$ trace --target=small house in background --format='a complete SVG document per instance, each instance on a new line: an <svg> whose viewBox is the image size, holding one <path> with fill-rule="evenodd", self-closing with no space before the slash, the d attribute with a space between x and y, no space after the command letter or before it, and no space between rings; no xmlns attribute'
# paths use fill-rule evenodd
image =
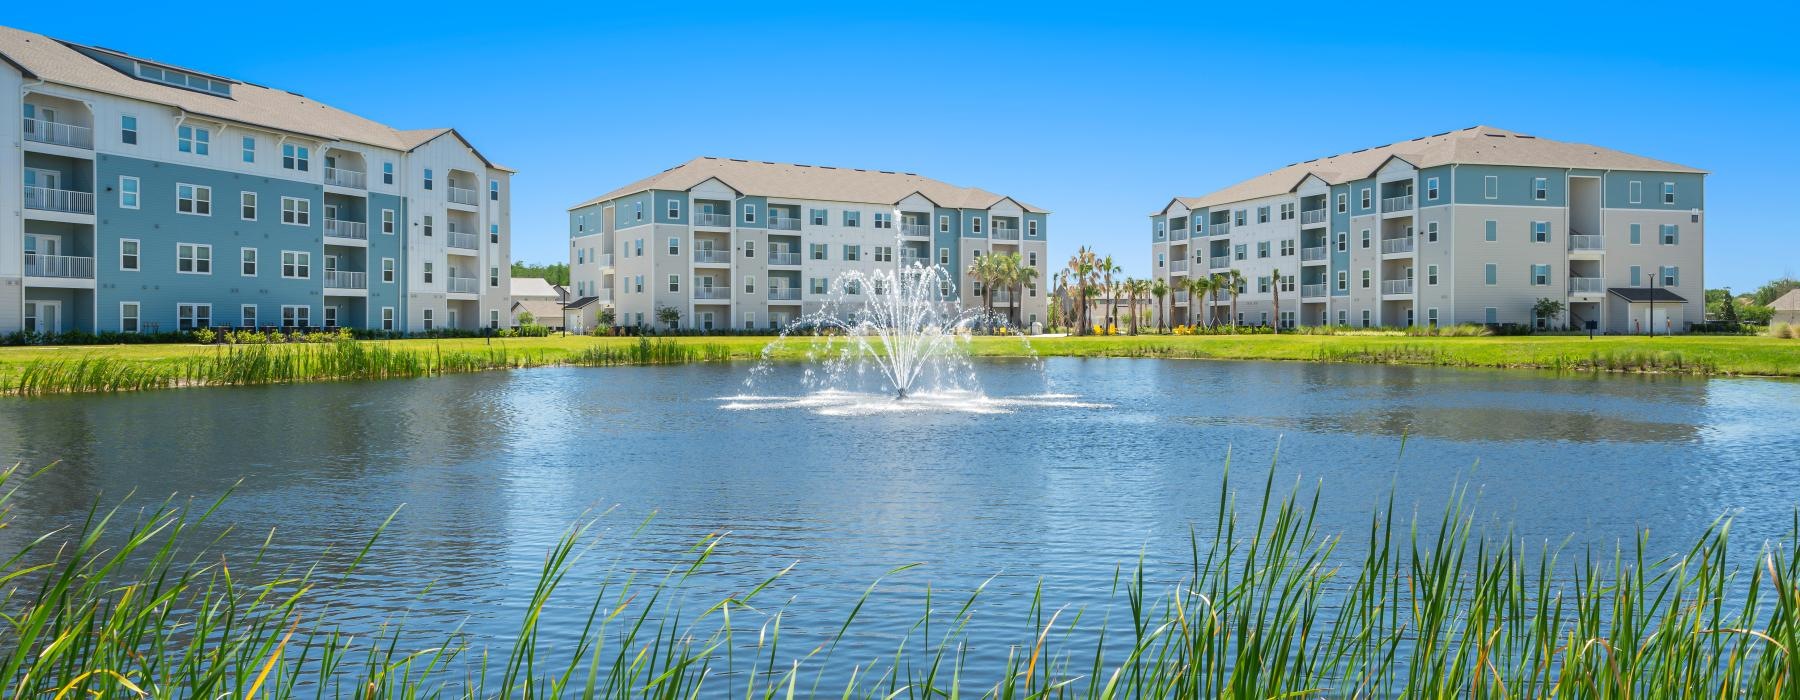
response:
<svg viewBox="0 0 1800 700"><path fill-rule="evenodd" d="M1770 323L1785 323L1791 325L1800 325L1800 289L1795 289L1776 299L1771 305L1773 312Z"/></svg>
<svg viewBox="0 0 1800 700"><path fill-rule="evenodd" d="M584 334L593 332L598 324L598 313L601 309L600 296L587 296L569 302L562 307L563 329L571 333Z"/></svg>
<svg viewBox="0 0 1800 700"><path fill-rule="evenodd" d="M553 285L541 278L512 278L511 283L512 300L511 315L513 327L521 325L521 315L529 313L533 323L546 326L553 330L562 330L564 325L563 307L568 301L567 289L558 285Z"/></svg>

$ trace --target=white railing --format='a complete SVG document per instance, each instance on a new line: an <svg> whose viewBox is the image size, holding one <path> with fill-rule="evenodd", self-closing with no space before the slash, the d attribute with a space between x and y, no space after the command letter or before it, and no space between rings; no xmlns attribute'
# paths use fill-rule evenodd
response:
<svg viewBox="0 0 1800 700"><path fill-rule="evenodd" d="M1172 274L1184 274L1188 272L1189 268L1189 262L1185 259L1170 260L1170 269Z"/></svg>
<svg viewBox="0 0 1800 700"><path fill-rule="evenodd" d="M1179 229L1174 229L1169 232L1168 239L1171 241L1182 241L1188 239L1188 231L1184 228Z"/></svg>
<svg viewBox="0 0 1800 700"><path fill-rule="evenodd" d="M364 222L351 221L326 218L324 222L324 235L328 237L361 240L367 240L368 225Z"/></svg>
<svg viewBox="0 0 1800 700"><path fill-rule="evenodd" d="M477 235L472 233L450 232L447 237L447 247L474 250L479 250L479 239Z"/></svg>
<svg viewBox="0 0 1800 700"><path fill-rule="evenodd" d="M903 235L910 236L929 236L931 233L929 224L903 223L901 226Z"/></svg>
<svg viewBox="0 0 1800 700"><path fill-rule="evenodd" d="M24 206L28 209L86 214L92 214L94 210L94 197L92 193L28 186L24 190Z"/></svg>
<svg viewBox="0 0 1800 700"><path fill-rule="evenodd" d="M1411 294L1413 291L1413 280L1409 279L1404 279L1400 280L1387 280L1382 282L1382 293L1385 295L1394 295Z"/></svg>
<svg viewBox="0 0 1800 700"><path fill-rule="evenodd" d="M773 300L799 300L801 297L801 290L797 287L770 287L768 291L768 299Z"/></svg>
<svg viewBox="0 0 1800 700"><path fill-rule="evenodd" d="M768 257L768 265L778 265L793 266L801 264L801 257L799 253L795 252L771 252Z"/></svg>
<svg viewBox="0 0 1800 700"><path fill-rule="evenodd" d="M1224 256L1214 256L1210 258L1210 268L1215 269L1230 268L1231 256L1227 255Z"/></svg>
<svg viewBox="0 0 1800 700"><path fill-rule="evenodd" d="M1215 236L1228 236L1232 227L1231 223L1227 222L1225 223L1215 223L1210 225L1209 230L1210 235Z"/></svg>
<svg viewBox="0 0 1800 700"><path fill-rule="evenodd" d="M331 270L325 272L324 286L328 288L345 289L367 289L367 272Z"/></svg>
<svg viewBox="0 0 1800 700"><path fill-rule="evenodd" d="M769 229L782 230L791 230L796 231L801 229L801 219L798 217L783 217L771 216L767 221L767 225Z"/></svg>
<svg viewBox="0 0 1800 700"><path fill-rule="evenodd" d="M1327 284L1306 284L1301 286L1301 298L1317 298L1326 297L1328 293Z"/></svg>
<svg viewBox="0 0 1800 700"><path fill-rule="evenodd" d="M999 240L1018 240L1020 237L1019 229L1014 227L995 226L991 230L989 238Z"/></svg>
<svg viewBox="0 0 1800 700"><path fill-rule="evenodd" d="M87 149L93 149L92 130L88 127L47 121L40 119L26 118L23 127L25 140L29 141Z"/></svg>
<svg viewBox="0 0 1800 700"><path fill-rule="evenodd" d="M1414 239L1407 235L1406 237L1383 239L1381 243L1382 254L1410 253L1414 251Z"/></svg>
<svg viewBox="0 0 1800 700"><path fill-rule="evenodd" d="M1382 201L1382 210L1384 213L1404 211L1409 211L1413 209L1414 196L1409 194L1401 196L1384 198Z"/></svg>
<svg viewBox="0 0 1800 700"><path fill-rule="evenodd" d="M453 203L472 206L476 205L478 201L478 195L477 190L452 186L448 186L447 189L448 200Z"/></svg>
<svg viewBox="0 0 1800 700"><path fill-rule="evenodd" d="M1190 292L1183 290L1177 290L1173 296L1173 302L1177 304L1183 304L1189 301Z"/></svg>
<svg viewBox="0 0 1800 700"><path fill-rule="evenodd" d="M721 228L729 228L732 222L730 214L721 214L701 212L694 214L694 225Z"/></svg>
<svg viewBox="0 0 1800 700"><path fill-rule="evenodd" d="M450 293L458 293L471 294L478 293L479 285L479 279L471 277L447 277L447 291Z"/></svg>
<svg viewBox="0 0 1800 700"><path fill-rule="evenodd" d="M361 171L357 171L331 167L326 167L325 172L325 184L349 188L360 189L366 188L366 175ZM451 188L453 192L458 188ZM474 202L464 202L472 204Z"/></svg>
<svg viewBox="0 0 1800 700"><path fill-rule="evenodd" d="M993 303L1011 303L1013 300L1013 293L1009 290L989 290L989 300Z"/></svg>
<svg viewBox="0 0 1800 700"><path fill-rule="evenodd" d="M1324 208L1319 209L1305 210L1301 211L1301 225L1309 225L1323 223L1328 219L1328 210Z"/></svg>
<svg viewBox="0 0 1800 700"><path fill-rule="evenodd" d="M94 257L61 256L26 253L24 276L79 279L93 279L95 275Z"/></svg>
<svg viewBox="0 0 1800 700"><path fill-rule="evenodd" d="M700 263L731 263L731 252L726 250L696 249L694 252L694 261Z"/></svg>
<svg viewBox="0 0 1800 700"><path fill-rule="evenodd" d="M1327 246L1316 246L1301 249L1301 256L1302 262L1308 262L1323 261L1327 259L1329 252Z"/></svg>
<svg viewBox="0 0 1800 700"><path fill-rule="evenodd" d="M1573 251L1598 250L1603 250L1603 235L1575 234L1569 236L1570 240L1569 249Z"/></svg>
<svg viewBox="0 0 1800 700"><path fill-rule="evenodd" d="M1604 279L1597 277L1571 277L1569 287L1570 294L1599 294L1604 293Z"/></svg>
<svg viewBox="0 0 1800 700"><path fill-rule="evenodd" d="M614 253L602 253L597 256L597 261L600 267L605 268L614 266Z"/></svg>
<svg viewBox="0 0 1800 700"><path fill-rule="evenodd" d="M609 289L605 290L597 290L592 294L597 300L609 303L613 301L613 291Z"/></svg>
<svg viewBox="0 0 1800 700"><path fill-rule="evenodd" d="M716 300L725 300L730 298L731 294L731 288L724 286L700 286L695 289L693 293L693 298L697 299Z"/></svg>

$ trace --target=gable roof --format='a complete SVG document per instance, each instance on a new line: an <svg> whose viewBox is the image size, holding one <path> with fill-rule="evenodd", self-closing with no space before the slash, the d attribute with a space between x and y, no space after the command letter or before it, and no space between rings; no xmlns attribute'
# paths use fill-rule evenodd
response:
<svg viewBox="0 0 1800 700"><path fill-rule="evenodd" d="M1608 292L1630 302L1658 302L1681 303L1687 300L1665 287L1609 287Z"/></svg>
<svg viewBox="0 0 1800 700"><path fill-rule="evenodd" d="M1371 177L1392 158L1400 158L1419 169L1451 164L1509 165L1593 169L1630 170L1706 174L1703 170L1590 145L1557 141L1488 126L1473 127L1293 164L1198 197L1177 197L1190 210L1291 193L1309 175L1316 175L1333 186Z"/></svg>
<svg viewBox="0 0 1800 700"><path fill-rule="evenodd" d="M547 298L554 299L559 297L555 287L546 280L542 278L512 277L510 281L509 295L516 298L523 297Z"/></svg>
<svg viewBox="0 0 1800 700"><path fill-rule="evenodd" d="M575 209L649 190L686 191L710 179L717 179L743 195L783 198L893 205L916 193L944 208L986 209L1009 197L976 188L963 187L909 173L704 157L700 157L570 207ZM1044 213L1048 211L1011 199L1029 213Z"/></svg>
<svg viewBox="0 0 1800 700"><path fill-rule="evenodd" d="M1771 303L1771 308L1780 311L1800 311L1800 289L1795 289L1788 292Z"/></svg>
<svg viewBox="0 0 1800 700"><path fill-rule="evenodd" d="M163 105L203 119L226 121L318 139L354 142L399 151L408 151L454 129L402 131L293 93L129 55L115 50L67 42L10 27L0 26L0 58L31 79ZM101 61L106 60L134 61L174 69L230 83L230 96L191 90L137 78ZM470 150L491 167L506 170L490 162L470 145Z"/></svg>

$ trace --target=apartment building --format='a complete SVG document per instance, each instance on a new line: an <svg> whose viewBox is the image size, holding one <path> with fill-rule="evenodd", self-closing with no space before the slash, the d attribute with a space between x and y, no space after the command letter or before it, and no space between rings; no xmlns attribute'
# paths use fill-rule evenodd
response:
<svg viewBox="0 0 1800 700"><path fill-rule="evenodd" d="M453 129L398 130L290 92L0 26L0 98L17 118L0 120L0 310L0 332L163 332L204 327L347 327L404 332L499 327L509 322L510 170L493 164Z"/></svg>
<svg viewBox="0 0 1800 700"><path fill-rule="evenodd" d="M1386 326L1461 324L1520 324L1615 333L1680 332L1703 319L1704 171L1595 146L1561 142L1484 125L1293 164L1200 197L1178 197L1150 216L1154 271L1178 290L1188 277L1237 271L1244 280L1236 301L1237 322L1244 324ZM1177 290L1171 314L1175 322L1231 321L1231 294L1195 299ZM1546 297L1566 304L1555 317L1537 317L1533 305Z"/></svg>
<svg viewBox="0 0 1800 700"><path fill-rule="evenodd" d="M965 306L984 306L990 298L997 311L1014 312L1026 328L1046 322L1047 211L1009 197L906 173L701 157L569 208L571 278L576 306L609 305L621 326L657 326L658 309L677 308L684 328L774 330L818 309L829 297L834 279L851 270L867 272L915 263L942 265L956 276L955 296ZM1040 271L1037 282L1021 291L984 289L966 273L978 255L1013 253Z"/></svg>

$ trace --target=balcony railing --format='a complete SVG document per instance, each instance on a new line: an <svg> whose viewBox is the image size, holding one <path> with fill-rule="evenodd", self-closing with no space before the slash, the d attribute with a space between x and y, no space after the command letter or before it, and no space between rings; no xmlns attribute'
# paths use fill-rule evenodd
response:
<svg viewBox="0 0 1800 700"><path fill-rule="evenodd" d="M1569 287L1570 294L1599 294L1604 293L1604 279L1597 277L1571 277Z"/></svg>
<svg viewBox="0 0 1800 700"><path fill-rule="evenodd" d="M367 273L358 271L329 270L325 272L324 286L328 288L343 289L367 289Z"/></svg>
<svg viewBox="0 0 1800 700"><path fill-rule="evenodd" d="M463 249L474 250L479 250L479 237L473 233L450 232L447 237L447 247Z"/></svg>
<svg viewBox="0 0 1800 700"><path fill-rule="evenodd" d="M1184 228L1176 229L1170 231L1168 238L1171 241L1185 241L1188 237L1188 231Z"/></svg>
<svg viewBox="0 0 1800 700"><path fill-rule="evenodd" d="M726 250L702 249L696 249L694 252L694 261L698 263L720 263L727 264L731 262L731 252Z"/></svg>
<svg viewBox="0 0 1800 700"><path fill-rule="evenodd" d="M931 234L930 227L928 224L908 223L903 223L901 227L903 235L925 237Z"/></svg>
<svg viewBox="0 0 1800 700"><path fill-rule="evenodd" d="M94 279L95 275L94 257L61 256L26 253L24 276L77 279Z"/></svg>
<svg viewBox="0 0 1800 700"><path fill-rule="evenodd" d="M324 235L328 237L359 240L366 240L368 236L368 225L364 222L351 221L326 218L324 222Z"/></svg>
<svg viewBox="0 0 1800 700"><path fill-rule="evenodd" d="M1324 223L1328 218L1328 210L1324 208L1319 209L1303 210L1300 218L1302 226Z"/></svg>
<svg viewBox="0 0 1800 700"><path fill-rule="evenodd" d="M1011 303L1014 299L1013 293L1009 290L991 290L989 293L989 300L993 303L999 304L1004 303Z"/></svg>
<svg viewBox="0 0 1800 700"><path fill-rule="evenodd" d="M1210 225L1210 235L1215 236L1224 236L1229 235L1232 225L1230 222L1224 223L1215 223Z"/></svg>
<svg viewBox="0 0 1800 700"><path fill-rule="evenodd" d="M732 223L730 215L704 212L694 213L694 221L692 225L721 228L729 228Z"/></svg>
<svg viewBox="0 0 1800 700"><path fill-rule="evenodd" d="M768 290L768 300L791 301L801 299L801 289L797 287L770 287Z"/></svg>
<svg viewBox="0 0 1800 700"><path fill-rule="evenodd" d="M801 219L798 217L781 217L771 216L767 221L767 225L768 229L797 231L801 229Z"/></svg>
<svg viewBox="0 0 1800 700"><path fill-rule="evenodd" d="M1301 249L1301 256L1302 262L1310 262L1323 261L1328 258L1329 252L1327 246L1316 246Z"/></svg>
<svg viewBox="0 0 1800 700"><path fill-rule="evenodd" d="M603 268L609 268L614 266L614 253L601 253L596 256L598 265Z"/></svg>
<svg viewBox="0 0 1800 700"><path fill-rule="evenodd" d="M801 255L796 252L771 252L768 257L768 265L796 266L801 264Z"/></svg>
<svg viewBox="0 0 1800 700"><path fill-rule="evenodd" d="M1328 284L1305 284L1301 286L1301 298L1320 298L1328 296Z"/></svg>
<svg viewBox="0 0 1800 700"><path fill-rule="evenodd" d="M1404 279L1400 280L1387 280L1382 282L1382 293L1385 295L1396 295L1411 294L1413 291L1413 280L1409 279Z"/></svg>
<svg viewBox="0 0 1800 700"><path fill-rule="evenodd" d="M1210 269L1218 269L1229 268L1231 264L1231 256L1227 255L1223 256L1214 256L1210 258Z"/></svg>
<svg viewBox="0 0 1800 700"><path fill-rule="evenodd" d="M479 279L471 277L447 277L447 292L452 293L472 294L478 293L479 287Z"/></svg>
<svg viewBox="0 0 1800 700"><path fill-rule="evenodd" d="M93 149L92 130L88 127L47 121L42 119L26 118L23 123L24 139L29 141L87 149Z"/></svg>
<svg viewBox="0 0 1800 700"><path fill-rule="evenodd" d="M448 200L453 203L471 206L475 206L478 201L478 194L476 190L472 189L449 186L447 189Z"/></svg>
<svg viewBox="0 0 1800 700"><path fill-rule="evenodd" d="M1190 294L1188 291L1182 290L1177 290L1173 296L1173 302L1177 304L1183 304L1188 302Z"/></svg>
<svg viewBox="0 0 1800 700"><path fill-rule="evenodd" d="M693 299L714 300L726 300L731 298L731 288L723 286L700 286L695 289L693 293Z"/></svg>
<svg viewBox="0 0 1800 700"><path fill-rule="evenodd" d="M597 300L609 303L613 301L613 291L609 289L605 290L595 290L592 294Z"/></svg>
<svg viewBox="0 0 1800 700"><path fill-rule="evenodd" d="M1383 239L1381 243L1382 254L1397 254L1410 253L1414 251L1415 244L1413 238L1408 236L1396 238Z"/></svg>
<svg viewBox="0 0 1800 700"><path fill-rule="evenodd" d="M364 172L331 167L326 167L325 172L325 184L347 188L366 189L366 177ZM458 188L451 188L453 193ZM471 204L474 202L462 202Z"/></svg>
<svg viewBox="0 0 1800 700"><path fill-rule="evenodd" d="M1170 260L1170 270L1172 274L1184 274L1188 272L1189 268L1189 262L1185 259Z"/></svg>
<svg viewBox="0 0 1800 700"><path fill-rule="evenodd" d="M28 186L24 190L24 206L28 209L84 214L92 214L94 210L94 198L93 193Z"/></svg>
<svg viewBox="0 0 1800 700"><path fill-rule="evenodd" d="M1020 237L1019 229L1014 227L995 226L991 230L989 238L999 240L1018 240Z"/></svg>
<svg viewBox="0 0 1800 700"><path fill-rule="evenodd" d="M1414 198L1411 194L1401 196L1384 198L1382 201L1382 210L1384 213L1405 211L1409 211L1413 209Z"/></svg>
<svg viewBox="0 0 1800 700"><path fill-rule="evenodd" d="M1569 235L1570 241L1569 249L1572 251L1595 251L1603 249L1603 236L1599 235L1577 234Z"/></svg>

